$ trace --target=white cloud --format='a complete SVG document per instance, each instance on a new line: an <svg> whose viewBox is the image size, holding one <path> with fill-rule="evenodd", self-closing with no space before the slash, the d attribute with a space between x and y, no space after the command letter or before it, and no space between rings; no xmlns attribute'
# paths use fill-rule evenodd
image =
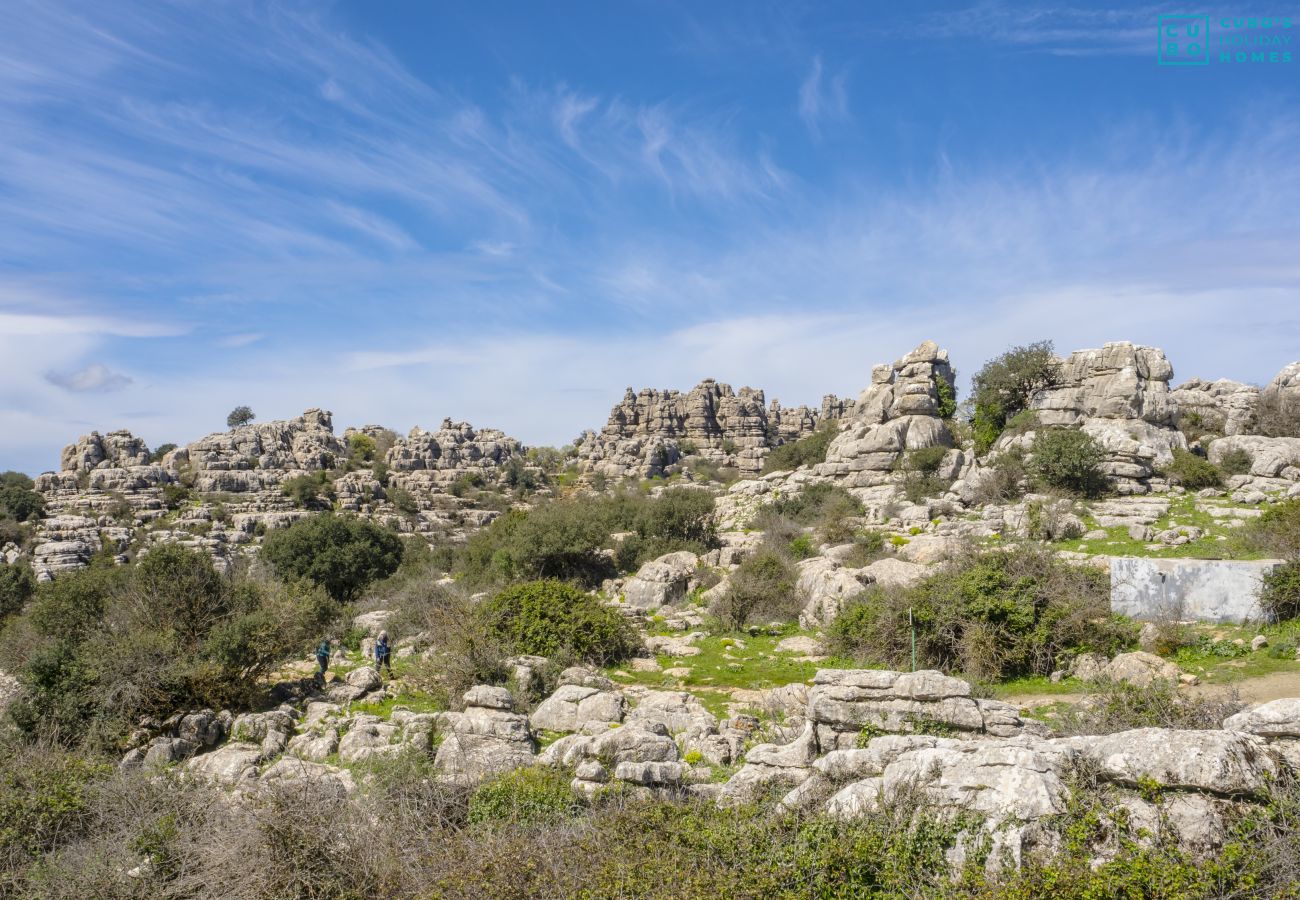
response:
<svg viewBox="0 0 1300 900"><path fill-rule="evenodd" d="M61 373L57 372L46 372L45 379L51 384L76 393L103 393L121 390L133 384L134 380L125 374L113 371L101 363L95 363L77 371Z"/></svg>
<svg viewBox="0 0 1300 900"><path fill-rule="evenodd" d="M816 138L820 138L822 123L826 121L843 121L849 117L846 87L846 74L842 72L826 80L821 56L815 56L808 73L800 85L799 94L799 113L810 133Z"/></svg>
<svg viewBox="0 0 1300 900"><path fill-rule="evenodd" d="M238 348L250 345L265 339L266 334L258 332L251 332L249 333L233 334L218 339L213 343L217 346L225 348Z"/></svg>

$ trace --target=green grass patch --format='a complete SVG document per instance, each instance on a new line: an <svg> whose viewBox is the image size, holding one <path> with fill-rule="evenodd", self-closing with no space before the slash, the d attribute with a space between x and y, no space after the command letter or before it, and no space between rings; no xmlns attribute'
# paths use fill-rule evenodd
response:
<svg viewBox="0 0 1300 900"><path fill-rule="evenodd" d="M1201 538L1184 544L1153 546L1130 537L1125 526L1116 526L1105 529L1107 537L1100 539L1077 538L1053 543L1053 548L1107 556L1127 556L1153 558L1235 559L1241 560L1262 558L1262 554L1245 548L1237 538L1239 530L1226 524L1231 518L1217 518L1206 512L1209 506L1231 509L1253 509L1232 502L1226 498L1200 499L1190 494L1170 498L1169 512L1150 526L1155 533L1173 529L1195 527L1205 531ZM1094 518L1085 515L1084 520L1089 531L1100 528Z"/></svg>

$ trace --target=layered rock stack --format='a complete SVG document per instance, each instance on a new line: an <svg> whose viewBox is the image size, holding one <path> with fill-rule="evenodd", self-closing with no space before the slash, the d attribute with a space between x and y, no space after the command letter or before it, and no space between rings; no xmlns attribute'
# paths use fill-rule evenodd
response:
<svg viewBox="0 0 1300 900"><path fill-rule="evenodd" d="M673 390L644 389L636 393L629 387L600 432L586 431L575 446L583 470L612 478L662 476L684 457L695 454L723 465L734 466L745 476L759 473L771 448L810 434L822 419L822 414L805 406L786 408L774 400L770 409L765 406L764 391L745 387L736 392L730 385L706 379L686 394ZM832 396L824 401L823 408L835 410L844 405Z"/></svg>
<svg viewBox="0 0 1300 900"><path fill-rule="evenodd" d="M1260 387L1226 379L1208 381L1193 377L1170 392L1169 401L1174 408L1176 422L1185 426L1196 423L1207 431L1228 435L1249 433L1260 393Z"/></svg>
<svg viewBox="0 0 1300 900"><path fill-rule="evenodd" d="M851 415L828 448L825 462L815 468L815 474L840 479L849 487L875 487L895 480L894 470L905 452L935 446L953 447L954 441L945 416L951 416L955 403L955 376L946 352L931 341L926 341L895 363L878 365L873 369L871 383L854 404ZM966 464L962 451L954 450L951 459L945 460L944 469L954 474Z"/></svg>

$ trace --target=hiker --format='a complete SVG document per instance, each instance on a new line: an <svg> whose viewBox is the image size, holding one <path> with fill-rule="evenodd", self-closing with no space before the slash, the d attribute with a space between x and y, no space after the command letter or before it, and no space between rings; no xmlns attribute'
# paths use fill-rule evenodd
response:
<svg viewBox="0 0 1300 900"><path fill-rule="evenodd" d="M389 644L388 636L386 631L382 631L377 640L374 647L374 654L376 669L378 673L382 667L386 667L390 676L394 675L391 665L391 650Z"/></svg>
<svg viewBox="0 0 1300 900"><path fill-rule="evenodd" d="M319 669L317 676L318 681L323 683L325 674L329 663L331 652L331 646L330 641L327 636L321 641L316 650L315 654Z"/></svg>

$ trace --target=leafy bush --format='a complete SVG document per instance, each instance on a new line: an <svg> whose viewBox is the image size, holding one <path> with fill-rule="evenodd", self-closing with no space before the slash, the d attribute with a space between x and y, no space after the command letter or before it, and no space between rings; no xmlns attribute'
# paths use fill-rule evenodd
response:
<svg viewBox="0 0 1300 900"><path fill-rule="evenodd" d="M149 461L154 464L161 463L166 455L177 448L176 443L163 443L154 449L150 454Z"/></svg>
<svg viewBox="0 0 1300 900"><path fill-rule="evenodd" d="M396 509L408 515L416 515L419 510L418 500L408 491L397 487L391 487L386 492L387 499L391 502Z"/></svg>
<svg viewBox="0 0 1300 900"><path fill-rule="evenodd" d="M789 545L789 550L792 557L796 560L802 560L810 558L816 554L816 549L813 545L812 539L807 534L801 534L793 539Z"/></svg>
<svg viewBox="0 0 1300 900"><path fill-rule="evenodd" d="M1071 428L1051 428L1038 431L1035 435L1030 454L1029 468L1032 474L1047 486L1069 491L1091 497L1102 493L1105 487L1105 480L1100 467L1106 458L1105 451L1097 441L1082 430Z"/></svg>
<svg viewBox="0 0 1300 900"><path fill-rule="evenodd" d="M17 857L47 853L84 828L88 819L88 796L91 785L112 773L112 767L74 754L56 745L38 743L28 746L6 746L0 754L0 860L7 861Z"/></svg>
<svg viewBox="0 0 1300 900"><path fill-rule="evenodd" d="M806 486L801 493L780 499L767 506L774 514L802 526L815 526L825 541L836 543L852 539L852 530L845 520L862 515L864 510L861 502L846 490L836 485L820 482Z"/></svg>
<svg viewBox="0 0 1300 900"><path fill-rule="evenodd" d="M1048 675L1064 657L1085 650L1112 652L1132 640L1131 629L1109 615L1109 583L1104 574L1059 561L1049 550L1030 543L1000 550L966 554L909 589L887 591L873 588L849 604L828 630L832 652L875 664L907 669L911 659L910 611L915 628L918 666L959 671L972 678L998 678L1027 674Z"/></svg>
<svg viewBox="0 0 1300 900"><path fill-rule="evenodd" d="M471 796L469 803L468 822L478 825L499 824L530 827L552 825L579 814L582 806L577 802L567 774L554 768L539 766L533 766L500 775L480 785Z"/></svg>
<svg viewBox="0 0 1300 900"><path fill-rule="evenodd" d="M1190 490L1195 490L1211 487L1218 487L1222 485L1222 474L1219 468L1203 457L1180 448L1174 448L1172 462L1164 468L1165 474L1182 486Z"/></svg>
<svg viewBox="0 0 1300 900"><path fill-rule="evenodd" d="M1271 505L1258 517L1249 521L1242 535L1243 542L1252 549L1293 562L1300 562L1300 497Z"/></svg>
<svg viewBox="0 0 1300 900"><path fill-rule="evenodd" d="M374 460L376 455L376 442L370 435L363 433L353 433L348 440L349 459L360 462L370 462Z"/></svg>
<svg viewBox="0 0 1300 900"><path fill-rule="evenodd" d="M973 430L977 452L984 453L990 449L1011 418L1027 409L1034 394L1039 390L1053 386L1059 381L1059 364L1055 357L1052 341L1041 341L1023 346L1016 346L985 364L972 378Z"/></svg>
<svg viewBox="0 0 1300 900"><path fill-rule="evenodd" d="M936 496L947 490L951 482L940 478L936 474L949 448L939 445L908 451L896 461L895 469L904 474L903 489L906 499L913 503L918 503L924 499Z"/></svg>
<svg viewBox="0 0 1300 900"><path fill-rule="evenodd" d="M810 435L772 449L764 461L763 473L792 470L807 465L815 465L825 461L827 449L839 430L837 421L832 420L823 423Z"/></svg>
<svg viewBox="0 0 1300 900"><path fill-rule="evenodd" d="M371 583L396 571L402 559L403 544L395 533L364 520L325 514L301 520L286 528L271 532L264 541L261 555L283 579L306 578L324 587L331 597L340 602L351 602Z"/></svg>
<svg viewBox="0 0 1300 900"><path fill-rule="evenodd" d="M590 663L601 665L611 664L630 656L640 646L635 634L621 614L593 597L570 585L556 580L545 580L521 584L504 590L478 607L478 617L488 634L496 636L514 653L547 656L568 653Z"/></svg>
<svg viewBox="0 0 1300 900"><path fill-rule="evenodd" d="M7 471L0 475L0 519L6 515L19 522L23 522L40 518L44 510L44 499L34 488L32 480L24 474L12 471Z"/></svg>
<svg viewBox="0 0 1300 900"><path fill-rule="evenodd" d="M1241 448L1236 448L1225 453L1221 459L1219 467L1222 472L1227 475L1237 475L1249 473L1253 465L1253 458L1249 452Z"/></svg>
<svg viewBox="0 0 1300 900"><path fill-rule="evenodd" d="M179 484L165 484L162 489L162 497L164 505L169 509L177 509L183 504L192 498L192 493L191 489Z"/></svg>
<svg viewBox="0 0 1300 900"><path fill-rule="evenodd" d="M227 427L232 429L246 425L250 423L256 418L255 414L251 408L245 405L241 405L234 408L228 415L226 421Z"/></svg>
<svg viewBox="0 0 1300 900"><path fill-rule="evenodd" d="M1286 621L1300 616L1300 561L1287 562L1264 575L1260 595L1260 606L1269 617L1277 621Z"/></svg>
<svg viewBox="0 0 1300 900"><path fill-rule="evenodd" d="M284 480L280 486L282 493L292 499L296 505L306 509L316 508L323 505L321 501L333 498L333 486L326 472L322 471L313 474L303 474Z"/></svg>
<svg viewBox="0 0 1300 900"><path fill-rule="evenodd" d="M11 614L19 612L36 591L36 582L28 565L21 560L12 564L0 563L0 620Z"/></svg>
<svg viewBox="0 0 1300 900"><path fill-rule="evenodd" d="M655 499L625 492L607 496L585 497L541 502L528 511L512 510L472 536L458 562L457 569L470 583L485 585L553 578L574 582L593 588L619 570L628 571L649 559L677 550L703 552L716 545L712 497L708 492L690 488L667 490ZM603 552L612 545L614 532L635 532L619 546L616 561Z"/></svg>
<svg viewBox="0 0 1300 900"><path fill-rule="evenodd" d="M717 617L727 629L738 629L747 624L777 620L788 621L797 618L802 606L795 592L796 572L786 556L772 549L763 549L746 558L730 576L726 588L710 609L710 614Z"/></svg>
<svg viewBox="0 0 1300 900"><path fill-rule="evenodd" d="M217 576L206 553L164 544L130 567L92 568L59 576L52 582L40 585L25 614L11 621L0 642L0 667L19 674L23 692L10 708L10 716L21 729L32 734L48 733L63 741L115 746L121 735L144 715L168 716L173 710L208 706L214 708L248 703L257 686L256 679L283 661L304 651L338 610L322 591L309 585L284 586L276 582L232 581Z"/></svg>

